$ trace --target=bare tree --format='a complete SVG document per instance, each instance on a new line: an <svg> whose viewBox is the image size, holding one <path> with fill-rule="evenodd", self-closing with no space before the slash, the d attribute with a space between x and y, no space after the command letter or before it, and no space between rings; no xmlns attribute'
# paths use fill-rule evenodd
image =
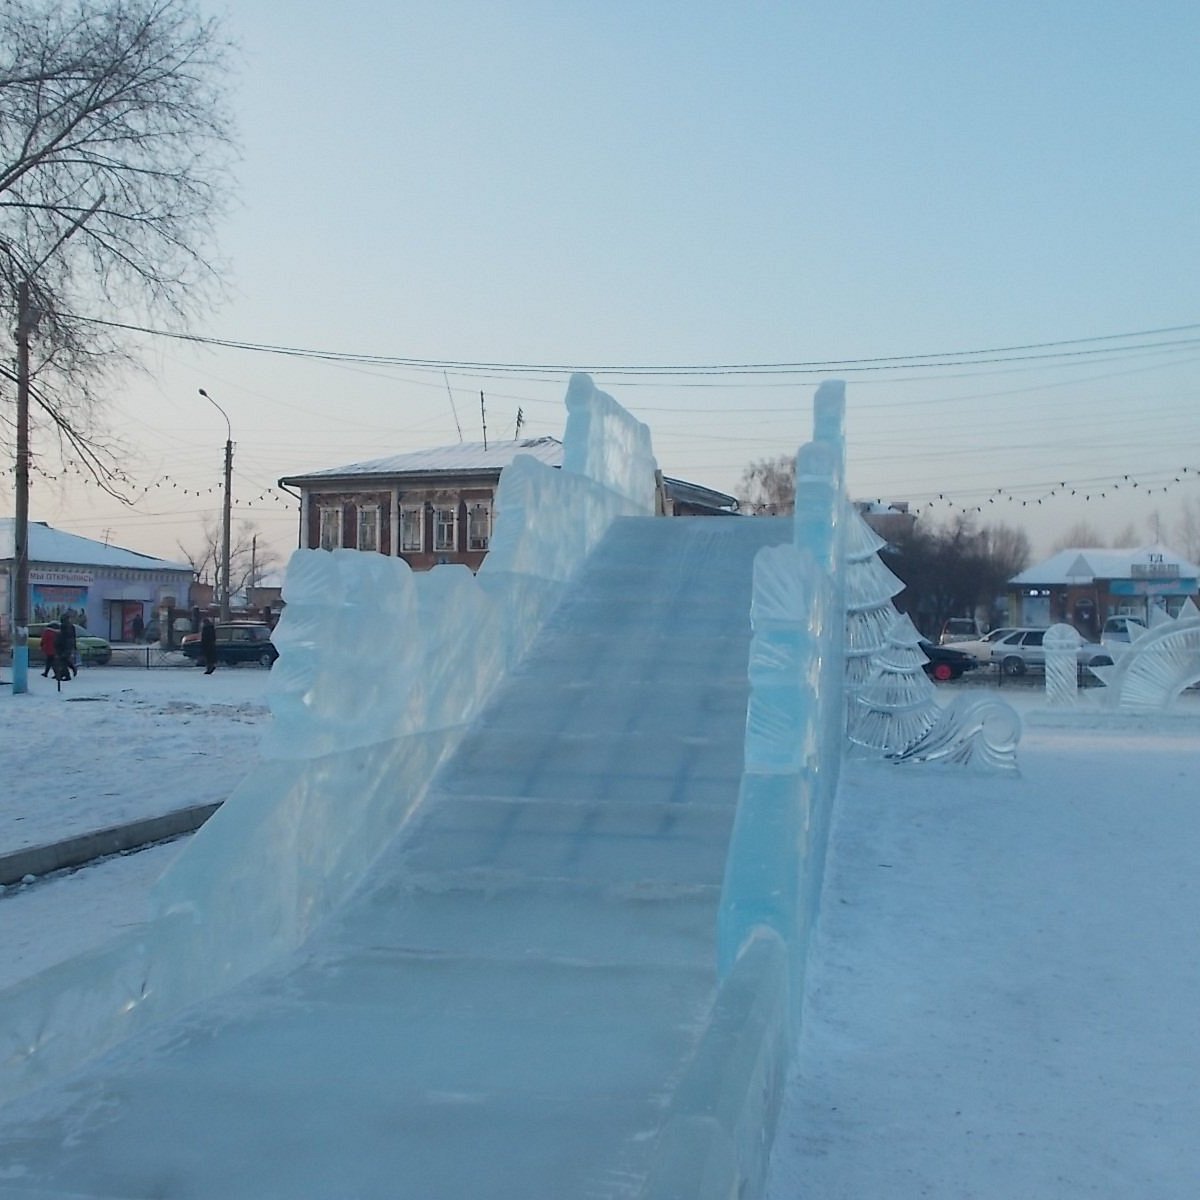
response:
<svg viewBox="0 0 1200 1200"><path fill-rule="evenodd" d="M104 439L101 384L115 365L129 361L127 326L152 320L181 325L218 283L210 252L214 221L223 207L231 150L231 126L222 96L229 50L213 21L200 16L193 0L5 0L0 7L0 319L6 336L19 322L32 334L31 397L42 423L57 432L64 455L90 470L103 484L118 478L115 446ZM19 290L27 294L25 311L17 314Z"/></svg>
<svg viewBox="0 0 1200 1200"><path fill-rule="evenodd" d="M1056 539L1051 548L1053 552L1067 549L1103 547L1106 543L1106 539L1095 527L1086 521L1078 521Z"/></svg>
<svg viewBox="0 0 1200 1200"><path fill-rule="evenodd" d="M782 455L777 458L755 460L745 468L741 479L739 500L744 508L751 512L762 512L772 514L786 514L794 511L795 493L795 461L794 456Z"/></svg>
<svg viewBox="0 0 1200 1200"><path fill-rule="evenodd" d="M1004 525L977 527L971 518L960 514L942 526L925 526L919 522L880 553L889 567L907 586L895 601L929 637L935 638L948 617L997 616L1009 580L1028 565L1031 555L1029 539L1023 531Z"/></svg>
<svg viewBox="0 0 1200 1200"><path fill-rule="evenodd" d="M1136 525L1132 522L1128 522L1125 527L1111 538L1111 547L1118 549L1136 547L1142 544L1143 539L1139 534Z"/></svg>
<svg viewBox="0 0 1200 1200"><path fill-rule="evenodd" d="M1176 535L1179 541L1180 552L1191 563L1200 563L1200 499L1190 498L1183 502L1182 513L1176 528Z"/></svg>
<svg viewBox="0 0 1200 1200"><path fill-rule="evenodd" d="M262 577L282 564L280 556L266 544L256 524L251 521L241 521L232 533L230 549L230 593L235 595L257 584ZM181 542L177 544L199 582L216 581L220 569L222 536L220 520L215 517L204 520L202 527L202 542L192 550Z"/></svg>

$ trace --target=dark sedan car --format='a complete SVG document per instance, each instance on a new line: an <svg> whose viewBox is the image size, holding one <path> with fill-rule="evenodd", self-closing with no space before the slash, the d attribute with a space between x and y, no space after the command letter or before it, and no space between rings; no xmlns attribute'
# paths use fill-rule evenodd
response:
<svg viewBox="0 0 1200 1200"><path fill-rule="evenodd" d="M244 663L256 663L269 668L279 656L271 641L271 627L265 624L246 622L216 623L216 656L218 664L233 665ZM199 666L204 662L199 633L184 635L180 648L183 654Z"/></svg>
<svg viewBox="0 0 1200 1200"><path fill-rule="evenodd" d="M937 645L922 639L919 646L929 660L923 666L927 675L938 681L946 681L959 678L964 672L976 669L980 665L977 659L971 655L957 650L951 645Z"/></svg>

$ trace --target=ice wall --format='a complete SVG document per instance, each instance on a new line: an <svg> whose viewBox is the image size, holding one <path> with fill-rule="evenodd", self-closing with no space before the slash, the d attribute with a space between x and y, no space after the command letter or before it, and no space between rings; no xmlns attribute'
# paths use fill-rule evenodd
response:
<svg viewBox="0 0 1200 1200"><path fill-rule="evenodd" d="M718 920L717 953L720 983L711 1017L692 1062L672 1100L670 1114L656 1147L655 1166L641 1200L722 1200L760 1196L798 1022L810 938L815 924L845 735L844 385L829 381L817 391L813 440L798 452L794 544L761 550L755 559L745 764L725 873Z"/></svg>
<svg viewBox="0 0 1200 1200"><path fill-rule="evenodd" d="M143 930L0 995L0 1102L9 1099L191 1003L218 992L297 946L355 887L373 860L419 805L431 778L504 674L526 649L578 566L617 516L654 514L655 467L648 430L580 374L569 383L562 471L521 456L500 477L492 548L478 576L458 566L414 574L402 561L351 551L296 551L289 564L284 591L287 607L275 634L280 653L270 684L273 727L263 742L263 760L201 831L158 886L155 919Z"/></svg>

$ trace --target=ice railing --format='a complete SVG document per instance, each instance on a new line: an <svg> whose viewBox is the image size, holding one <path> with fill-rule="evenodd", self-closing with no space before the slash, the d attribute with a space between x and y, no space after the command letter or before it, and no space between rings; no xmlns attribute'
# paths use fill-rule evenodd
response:
<svg viewBox="0 0 1200 1200"><path fill-rule="evenodd" d="M414 574L402 560L352 551L297 550L289 563L284 592L288 604L275 635L280 654L271 679L272 729L264 740L263 759L195 838L157 887L154 918L143 928L0 994L0 1102L7 1101L178 1010L224 989L294 948L356 886L369 864L420 803L431 778L510 666L518 661L579 565L617 517L654 514L655 465L648 430L580 373L569 382L562 471L523 455L501 473L492 547L477 577L454 565Z"/></svg>
<svg viewBox="0 0 1200 1200"><path fill-rule="evenodd" d="M816 392L813 439L797 455L795 518L792 544L762 549L755 558L745 762L721 895L717 934L718 990L710 1020L671 1103L642 1200L752 1198L761 1195L773 1133L796 1034L809 941L816 920L833 803L836 794L845 738L844 459L844 384L830 380Z"/></svg>

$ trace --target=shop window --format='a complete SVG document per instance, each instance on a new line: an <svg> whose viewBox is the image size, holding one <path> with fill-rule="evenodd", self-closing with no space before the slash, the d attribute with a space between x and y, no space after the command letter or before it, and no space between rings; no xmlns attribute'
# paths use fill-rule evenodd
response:
<svg viewBox="0 0 1200 1200"><path fill-rule="evenodd" d="M340 507L321 507L320 512L320 548L326 550L332 550L340 548L342 544L342 511Z"/></svg>
<svg viewBox="0 0 1200 1200"><path fill-rule="evenodd" d="M491 503L480 502L473 505L470 509L468 515L468 549L474 551L485 551L489 548L491 523Z"/></svg>
<svg viewBox="0 0 1200 1200"><path fill-rule="evenodd" d="M360 551L372 551L377 552L379 548L379 506L358 506L357 547Z"/></svg>
<svg viewBox="0 0 1200 1200"><path fill-rule="evenodd" d="M412 506L402 508L400 516L400 549L402 553L421 553L424 548L424 506Z"/></svg>
<svg viewBox="0 0 1200 1200"><path fill-rule="evenodd" d="M457 549L457 536L458 508L454 507L439 507L435 513L435 526L434 551L453 551Z"/></svg>

